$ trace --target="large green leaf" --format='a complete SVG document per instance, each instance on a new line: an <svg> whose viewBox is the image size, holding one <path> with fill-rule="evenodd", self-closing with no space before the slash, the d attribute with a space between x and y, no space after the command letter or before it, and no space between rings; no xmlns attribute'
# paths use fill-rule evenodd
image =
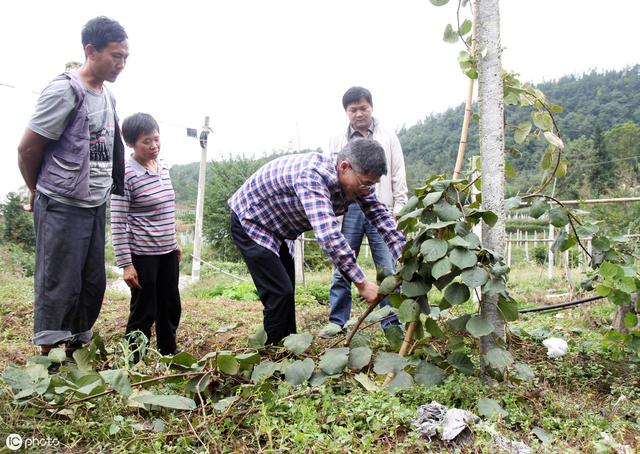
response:
<svg viewBox="0 0 640 454"><path fill-rule="evenodd" d="M532 123L529 121L525 121L520 123L516 126L516 130L514 134L514 140L518 145L524 142L529 134L532 128Z"/></svg>
<svg viewBox="0 0 640 454"><path fill-rule="evenodd" d="M132 391L130 384L128 375L126 371L121 369L106 369L108 370L100 371L99 373L103 380L112 388L125 397L129 397L131 395Z"/></svg>
<svg viewBox="0 0 640 454"><path fill-rule="evenodd" d="M449 245L453 248L454 247L459 247L468 249L472 248L471 244L466 240L460 236L456 236L448 240Z"/></svg>
<svg viewBox="0 0 640 454"><path fill-rule="evenodd" d="M493 277L487 281L484 285L482 289L483 293L487 295L492 296L500 294L506 294L507 290L504 281L499 277Z"/></svg>
<svg viewBox="0 0 640 454"><path fill-rule="evenodd" d="M507 299L500 297L498 303L498 307L504 321L514 321L518 319L519 315L518 310L518 306L516 301L512 299Z"/></svg>
<svg viewBox="0 0 640 454"><path fill-rule="evenodd" d="M469 249L474 249L479 248L481 244L480 240L476 234L472 232L471 232L464 236L465 243L466 241L468 245L469 243Z"/></svg>
<svg viewBox="0 0 640 454"><path fill-rule="evenodd" d="M413 196L409 198L409 199L402 209L397 213L401 216L403 216L408 213L414 210L417 206L420 200L417 196L413 195Z"/></svg>
<svg viewBox="0 0 640 454"><path fill-rule="evenodd" d="M233 354L221 353L217 355L217 365L219 370L224 373L228 375L236 375L239 371L240 365Z"/></svg>
<svg viewBox="0 0 640 454"><path fill-rule="evenodd" d="M537 112L535 111L531 113L531 115L534 125L544 131L548 131L552 130L553 126L553 122L551 117L548 112L542 111Z"/></svg>
<svg viewBox="0 0 640 454"><path fill-rule="evenodd" d="M479 212L483 220L489 227L493 227L496 223L498 219L497 215L491 211L481 211Z"/></svg>
<svg viewBox="0 0 640 454"><path fill-rule="evenodd" d="M288 350L296 354L302 354L308 349L311 344L313 340L313 335L306 333L301 333L299 334L292 334L288 336L284 340L284 347Z"/></svg>
<svg viewBox="0 0 640 454"><path fill-rule="evenodd" d="M263 326L259 326L256 331L252 334L248 336L248 342L250 347L258 348L264 346L267 340L267 334Z"/></svg>
<svg viewBox="0 0 640 454"><path fill-rule="evenodd" d="M442 221L453 221L458 220L462 216L462 212L456 207L448 203L442 200L436 204L433 209L438 218Z"/></svg>
<svg viewBox="0 0 640 454"><path fill-rule="evenodd" d="M478 316L474 316L469 319L466 325L466 329L472 336L476 337L480 337L485 336L489 334L494 331L494 326L487 320Z"/></svg>
<svg viewBox="0 0 640 454"><path fill-rule="evenodd" d="M442 196L443 192L441 191L437 191L439 192L432 192L426 195L422 201L424 207L426 208L434 204L440 200Z"/></svg>
<svg viewBox="0 0 640 454"><path fill-rule="evenodd" d="M447 362L452 366L460 371L466 375L470 375L473 374L475 368L472 362L468 356L464 352L457 351L453 352L447 356Z"/></svg>
<svg viewBox="0 0 640 454"><path fill-rule="evenodd" d="M367 374L363 373L359 373L354 376L354 379L363 386L366 390L370 392L374 392L378 390L379 389L378 387L373 380L371 380Z"/></svg>
<svg viewBox="0 0 640 454"><path fill-rule="evenodd" d="M434 279L438 279L443 276L451 272L451 261L446 257L444 257L433 264L432 271L432 275Z"/></svg>
<svg viewBox="0 0 640 454"><path fill-rule="evenodd" d="M413 377L405 371L399 371L392 379L387 386L390 391L394 391L402 389L406 389L412 387L414 383Z"/></svg>
<svg viewBox="0 0 640 454"><path fill-rule="evenodd" d="M636 314L630 312L625 315L623 322L625 327L629 329L635 328L638 323L638 318Z"/></svg>
<svg viewBox="0 0 640 454"><path fill-rule="evenodd" d="M490 367L499 371L504 372L507 368L513 364L513 356L507 351L501 348L494 348L485 353L485 358Z"/></svg>
<svg viewBox="0 0 640 454"><path fill-rule="evenodd" d="M402 282L401 291L405 296L412 298L421 296L425 296L430 290L430 285L428 285L420 279L408 282L406 281Z"/></svg>
<svg viewBox="0 0 640 454"><path fill-rule="evenodd" d="M350 369L357 370L361 369L369 364L371 360L372 354L372 350L366 346L352 348L349 353L348 361L348 365Z"/></svg>
<svg viewBox="0 0 640 454"><path fill-rule="evenodd" d="M399 271L400 276L405 280L408 281L412 279L413 275L417 270L419 265L416 256L411 257L405 261L402 267Z"/></svg>
<svg viewBox="0 0 640 454"><path fill-rule="evenodd" d="M315 366L313 361L311 358L307 358L303 361L299 360L295 361L289 365L285 371L285 380L290 384L296 386L304 384L311 376L313 372Z"/></svg>
<svg viewBox="0 0 640 454"><path fill-rule="evenodd" d="M344 347L342 348L336 348L327 350L320 359L318 368L328 375L335 375L340 373L344 370L348 363L349 348Z"/></svg>
<svg viewBox="0 0 640 454"><path fill-rule="evenodd" d="M421 385L426 387L430 387L439 385L443 382L446 375L444 371L440 368L432 364L425 361L421 361L416 368L416 371L414 376L415 382Z"/></svg>
<svg viewBox="0 0 640 454"><path fill-rule="evenodd" d="M497 401L493 399L483 398L478 403L478 408L479 414L488 418L497 417L503 417L508 415L507 411L503 409Z"/></svg>
<svg viewBox="0 0 640 454"><path fill-rule="evenodd" d="M190 354L186 352L181 352L177 354L172 356L164 356L159 359L159 362L169 364L172 369L183 370L191 370L199 361L195 357ZM205 360L203 363L207 361Z"/></svg>
<svg viewBox="0 0 640 454"><path fill-rule="evenodd" d="M406 299L401 305L398 312L398 318L401 323L406 323L411 322L418 319L420 312L420 306L412 299Z"/></svg>
<svg viewBox="0 0 640 454"><path fill-rule="evenodd" d="M55 362L60 363L66 359L66 354L65 349L61 348L54 348L49 351L49 352L47 356L53 362Z"/></svg>
<svg viewBox="0 0 640 454"><path fill-rule="evenodd" d="M444 336L444 334L438 324L435 320L431 318L427 318L424 323L425 330L430 333L433 337L435 337L439 338Z"/></svg>
<svg viewBox="0 0 640 454"><path fill-rule="evenodd" d="M455 332L464 332L466 329L466 325L469 320L472 316L469 314L465 314L461 316L447 321L447 325Z"/></svg>
<svg viewBox="0 0 640 454"><path fill-rule="evenodd" d="M567 210L563 207L555 207L550 209L548 213L549 218L549 222L556 227L563 227L569 223L569 219L567 214Z"/></svg>
<svg viewBox="0 0 640 454"><path fill-rule="evenodd" d="M537 219L549 209L549 205L547 201L542 198L538 198L540 199L536 199L529 209L529 216L533 217L533 218Z"/></svg>
<svg viewBox="0 0 640 454"><path fill-rule="evenodd" d="M459 33L464 36L470 32L472 27L472 23L471 20L467 19L462 23L462 24L459 29Z"/></svg>
<svg viewBox="0 0 640 454"><path fill-rule="evenodd" d="M226 410L234 403L239 399L239 396L233 395L235 396L231 396L218 400L213 406L214 409L220 412L224 412Z"/></svg>
<svg viewBox="0 0 640 454"><path fill-rule="evenodd" d="M516 377L522 381L529 382L533 381L535 379L535 375L533 369L529 365L521 363L517 363L519 364L515 364L514 369Z"/></svg>
<svg viewBox="0 0 640 454"><path fill-rule="evenodd" d="M447 241L442 240L433 238L422 243L420 250L425 260L430 262L434 262L438 260L446 255L448 249L448 245Z"/></svg>
<svg viewBox="0 0 640 454"><path fill-rule="evenodd" d="M404 337L404 333L401 327L396 325L392 325L384 330L385 337L392 347L398 350L402 344Z"/></svg>
<svg viewBox="0 0 640 454"><path fill-rule="evenodd" d="M465 302L469 299L470 295L469 288L465 285L458 282L454 282L447 287L444 292L444 297L446 301L453 305L457 305L461 304Z"/></svg>
<svg viewBox="0 0 640 454"><path fill-rule="evenodd" d="M516 196L505 200L504 205L506 210L511 210L519 208L522 203L522 200L520 196Z"/></svg>
<svg viewBox="0 0 640 454"><path fill-rule="evenodd" d="M459 248L454 248L449 255L449 259L452 264L460 269L464 269L469 268L475 266L478 260L477 255L473 252L465 249Z"/></svg>
<svg viewBox="0 0 640 454"><path fill-rule="evenodd" d="M484 268L479 266L475 266L475 267L464 270L461 274L461 278L464 283L471 288L479 287L485 284L489 278L489 274Z"/></svg>
<svg viewBox="0 0 640 454"><path fill-rule="evenodd" d="M403 369L407 364L408 361L407 358L401 357L398 353L384 352L379 352L376 357L374 368L374 372L377 374L387 374L391 372L397 373Z"/></svg>
<svg viewBox="0 0 640 454"><path fill-rule="evenodd" d="M545 131L543 134L544 138L552 145L560 149L564 149L564 145L561 139L551 131Z"/></svg>
<svg viewBox="0 0 640 454"><path fill-rule="evenodd" d="M390 275L385 278L381 283L379 287L379 293L383 295L387 295L393 292L397 286L398 284L396 276L392 275Z"/></svg>
<svg viewBox="0 0 640 454"><path fill-rule="evenodd" d="M456 43L459 37L457 33L453 28L451 24L447 24L443 36L443 40L448 43Z"/></svg>
<svg viewBox="0 0 640 454"><path fill-rule="evenodd" d="M266 361L260 363L255 366L252 372L251 379L252 383L257 383L261 381L265 380L269 378L274 374L277 367L277 364L270 361Z"/></svg>
<svg viewBox="0 0 640 454"><path fill-rule="evenodd" d="M130 399L141 404L148 404L168 408L180 410L193 410L196 408L196 404L192 399L177 395L154 395L142 394L131 397Z"/></svg>
<svg viewBox="0 0 640 454"><path fill-rule="evenodd" d="M240 365L240 369L247 369L256 364L260 363L260 355L256 352L247 353L236 355L236 359Z"/></svg>

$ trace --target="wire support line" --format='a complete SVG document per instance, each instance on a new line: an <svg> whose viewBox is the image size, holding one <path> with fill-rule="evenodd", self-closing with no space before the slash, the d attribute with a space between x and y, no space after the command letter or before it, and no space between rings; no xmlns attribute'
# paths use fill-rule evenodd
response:
<svg viewBox="0 0 640 454"><path fill-rule="evenodd" d="M241 281L248 282L249 282L249 280L233 274L213 265L198 257L191 255L194 259L220 273L224 274Z"/></svg>
<svg viewBox="0 0 640 454"><path fill-rule="evenodd" d="M563 303L548 306L525 309L517 311L520 313L528 313L548 311L561 310L565 310L575 306L605 298L602 296L592 296L583 299L571 301Z"/></svg>

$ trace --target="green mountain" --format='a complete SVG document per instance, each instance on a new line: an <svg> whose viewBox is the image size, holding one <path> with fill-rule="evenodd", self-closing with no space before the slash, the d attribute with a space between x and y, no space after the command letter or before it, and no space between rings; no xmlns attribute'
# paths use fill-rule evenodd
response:
<svg viewBox="0 0 640 454"><path fill-rule="evenodd" d="M572 75L536 85L552 102L563 107L563 113L557 115L558 125L563 139L567 144L582 137L594 141L613 128L624 123L640 124L640 64L620 71L592 72L578 76ZM462 104L444 112L430 115L411 127L403 127L398 134L404 150L409 183L413 187L420 185L426 176L435 173L451 173L455 162L463 116L464 108ZM539 163L543 148L540 144L531 144L521 150L521 156L509 157L519 175L511 184L511 191L522 190L535 182L539 176ZM508 125L515 125L529 118L530 113L525 109L508 106L505 113L507 136L506 147L513 145L512 133ZM466 156L478 154L478 122L471 122ZM620 158L601 149L595 151L608 161ZM577 162L581 162L584 156L574 152L572 157Z"/></svg>

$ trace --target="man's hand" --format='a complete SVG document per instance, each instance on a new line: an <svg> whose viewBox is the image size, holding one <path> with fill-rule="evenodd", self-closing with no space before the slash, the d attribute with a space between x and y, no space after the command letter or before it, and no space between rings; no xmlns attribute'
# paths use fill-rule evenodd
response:
<svg viewBox="0 0 640 454"><path fill-rule="evenodd" d="M143 287L139 284L137 272L134 266L131 264L124 267L123 272L123 278L126 283L130 288L134 288L139 289Z"/></svg>
<svg viewBox="0 0 640 454"><path fill-rule="evenodd" d="M360 283L355 283L359 294L362 299L370 305L373 305L378 303L380 299L378 292L379 290L379 286L372 282L366 280Z"/></svg>
<svg viewBox="0 0 640 454"><path fill-rule="evenodd" d="M24 209L22 210L29 212L33 212L35 200L35 191L31 190L29 190L29 201L27 204L23 204L22 208Z"/></svg>
<svg viewBox="0 0 640 454"><path fill-rule="evenodd" d="M183 252L182 248L178 245L177 250L176 248L177 254L177 258L180 263L183 257Z"/></svg>

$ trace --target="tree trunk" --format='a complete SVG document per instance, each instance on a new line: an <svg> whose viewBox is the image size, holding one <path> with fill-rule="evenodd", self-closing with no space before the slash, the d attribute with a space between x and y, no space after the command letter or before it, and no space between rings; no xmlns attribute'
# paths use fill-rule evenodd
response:
<svg viewBox="0 0 640 454"><path fill-rule="evenodd" d="M504 256L506 243L504 198L505 190L504 122L503 85L501 59L499 5L498 0L476 0L476 28L477 34L476 57L478 64L478 98L480 121L480 141L482 188L482 204L484 209L493 211L499 219L494 227L490 228L483 222L482 231L482 245ZM481 370L485 371L484 356L489 350L498 346L494 337L505 339L505 325L499 314L497 305L498 297L482 294L481 315L494 326L494 334L480 338Z"/></svg>
<svg viewBox="0 0 640 454"><path fill-rule="evenodd" d="M626 334L630 331L624 324L624 319L627 313L637 313L638 299L638 294L636 293L632 295L630 303L616 306L614 314L612 323L613 329L621 333Z"/></svg>

